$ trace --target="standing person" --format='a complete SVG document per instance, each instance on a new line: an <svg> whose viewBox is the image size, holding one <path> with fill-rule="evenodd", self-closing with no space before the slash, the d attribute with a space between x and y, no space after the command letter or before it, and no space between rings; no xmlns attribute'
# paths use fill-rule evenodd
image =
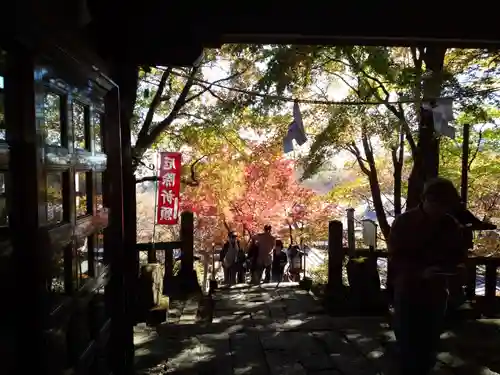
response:
<svg viewBox="0 0 500 375"><path fill-rule="evenodd" d="M288 268L288 272L290 276L290 281L296 282L300 281L300 273L302 270L302 257L303 255L298 245L290 245L287 254L288 262L289 266Z"/></svg>
<svg viewBox="0 0 500 375"><path fill-rule="evenodd" d="M238 284L245 283L246 269L246 254L239 240L237 240L238 247L238 251L236 259L235 269L236 273L236 281Z"/></svg>
<svg viewBox="0 0 500 375"><path fill-rule="evenodd" d="M252 284L259 284L262 278L262 274L266 267L270 266L272 262L272 255L273 249L275 245L276 239L271 233L271 225L264 225L264 232L256 235L253 240L255 244L256 252L254 256L254 262L252 276Z"/></svg>
<svg viewBox="0 0 500 375"><path fill-rule="evenodd" d="M250 241L248 250L247 255L247 261L246 261L248 269L249 270L252 281L253 281L253 275L256 270L257 257L258 253L258 246L255 240L255 238L251 238Z"/></svg>
<svg viewBox="0 0 500 375"><path fill-rule="evenodd" d="M280 240L276 240L276 244L274 249L271 270L271 282L281 282L283 278L284 269L287 263L287 254L283 250L283 242Z"/></svg>
<svg viewBox="0 0 500 375"><path fill-rule="evenodd" d="M229 282L229 277L228 270L224 265L224 260L228 250L229 246L229 242L226 240L220 252L219 257L219 264L222 265L223 272L223 276L224 280L223 279L223 284L228 284Z"/></svg>
<svg viewBox="0 0 500 375"><path fill-rule="evenodd" d="M394 329L399 349L399 365L401 374L410 375L425 375L430 373L435 364L440 335L442 331L448 296L448 280L463 276L462 270L467 254L464 248L461 225L450 214L460 202L458 193L450 181L442 178L437 178L427 182L424 188L423 199L419 207L410 210L399 216L392 226L388 243L389 255L394 293Z"/></svg>
<svg viewBox="0 0 500 375"><path fill-rule="evenodd" d="M271 263L267 265L266 265L264 269L264 283L269 283L271 279ZM272 263L272 260L271 261Z"/></svg>
<svg viewBox="0 0 500 375"><path fill-rule="evenodd" d="M233 285L237 282L236 278L238 270L238 266L241 255L241 248L235 232L230 232L228 236L228 241L226 241L221 252L221 261L223 265L224 271L224 279L225 284Z"/></svg>

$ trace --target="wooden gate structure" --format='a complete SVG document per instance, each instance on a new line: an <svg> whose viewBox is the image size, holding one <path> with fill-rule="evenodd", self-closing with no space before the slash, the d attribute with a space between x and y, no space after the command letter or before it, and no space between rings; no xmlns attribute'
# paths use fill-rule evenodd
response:
<svg viewBox="0 0 500 375"><path fill-rule="evenodd" d="M390 299L387 281L388 277L387 266L388 253L386 249L362 248L356 248L354 229L354 218L348 216L347 241L347 247L344 242L345 237L342 222L337 220L329 222L328 241L328 293L338 305L345 302L349 302L346 293L350 295L351 302L356 301L358 310L370 309L370 305L382 303L387 305ZM466 262L467 270L467 276L465 284L465 299L468 304L467 316L482 317L496 317L500 310L500 297L497 286L499 277L500 257L477 256L470 252ZM378 260L385 259L386 268L383 283ZM480 294L476 293L478 279L484 283L484 292ZM357 269L349 271L348 259L353 259ZM347 272L350 286L345 286L344 276ZM360 270L362 274L354 274ZM381 284L385 284L382 289Z"/></svg>
<svg viewBox="0 0 500 375"><path fill-rule="evenodd" d="M134 182L129 121L137 82L125 78L125 71L134 72L140 66L171 66L190 65L199 57L203 47L219 47L222 43L381 44L387 45L411 43L442 44L450 47L498 45L499 36L469 23L467 30L475 35L453 39L461 24L446 27L441 19L439 31L432 32L420 26L429 13L425 6L409 15L401 8L391 19L404 19L405 30L397 30L401 25L391 27L390 33L379 27L379 19L387 18L387 8L382 6L351 3L341 10L345 19L360 19L360 8L373 23L365 33L356 22L340 23L331 21L332 14L338 14L337 3L320 7L287 7L270 5L255 12L236 9L231 2L210 3L170 2L154 0L139 3L107 0L48 1L18 0L8 9L3 4L0 28L0 281L1 295L0 374L32 373L42 375L69 374L133 374L133 323L132 304L138 269L134 202L123 197L134 197ZM102 206L109 207L109 223L106 228L94 225L92 218Z"/></svg>
<svg viewBox="0 0 500 375"><path fill-rule="evenodd" d="M2 191L1 231L4 241L0 244L1 280L4 300L2 326L2 373L39 372L45 374L59 374L72 367L76 373L110 373L107 339L114 328L110 318L123 316L124 302L121 282L120 259L123 247L120 242L121 220L120 144L114 145L120 134L120 124L117 116L119 103L118 87L98 69L82 62L59 45L46 44L34 50L26 44L9 41L1 51L0 123L2 127L0 139L0 160ZM94 217L105 205L113 211L109 227L95 222Z"/></svg>
<svg viewBox="0 0 500 375"><path fill-rule="evenodd" d="M132 166L130 125L121 121L122 110L119 82L122 78L121 63L135 70L141 62L120 60L114 55L104 61L82 34L73 32L56 36L35 22L30 34L2 33L0 39L0 285L1 295L0 374L34 373L46 375L73 374L132 374L134 366L133 326L135 322L134 306L139 267L135 228L135 203L123 198L127 191L135 193ZM36 15L50 23L55 16L73 8L64 6L49 16L43 12ZM96 215L108 212L109 221L95 220ZM190 235L185 243L192 248L192 219ZM183 263L192 261L192 250Z"/></svg>
<svg viewBox="0 0 500 375"><path fill-rule="evenodd" d="M134 197L135 191L129 121L121 121L129 99L135 96L137 80L124 80L125 73L137 71L140 65L189 65L202 53L201 45L194 46L195 56L186 49L177 56L171 48L158 61L133 50L134 43L115 49L121 43L103 43L101 37L110 24L108 2L40 2L22 0L9 12L4 12L5 21L0 24L0 287L1 295L0 374L36 373L41 375L78 374L133 374L134 365L133 326L135 322L134 307L139 265L136 245L135 202L123 196ZM104 208L109 209L109 223L94 219Z"/></svg>

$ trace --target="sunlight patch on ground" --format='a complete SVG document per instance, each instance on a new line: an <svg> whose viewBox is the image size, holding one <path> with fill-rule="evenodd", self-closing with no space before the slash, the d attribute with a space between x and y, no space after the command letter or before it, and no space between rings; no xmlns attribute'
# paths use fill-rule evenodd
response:
<svg viewBox="0 0 500 375"><path fill-rule="evenodd" d="M447 364L448 366L453 367L458 367L463 366L465 365L465 361L456 356L455 356L449 352L439 352L437 356L438 360L443 362Z"/></svg>
<svg viewBox="0 0 500 375"><path fill-rule="evenodd" d="M188 347L183 350L177 355L169 359L169 367L175 368L177 370L188 369L200 364L200 362L206 362L214 358L215 353L213 349L205 345L196 339L191 339L192 344Z"/></svg>
<svg viewBox="0 0 500 375"><path fill-rule="evenodd" d="M141 336L134 335L134 345L143 345L149 342L150 342L154 341L157 337L157 335Z"/></svg>

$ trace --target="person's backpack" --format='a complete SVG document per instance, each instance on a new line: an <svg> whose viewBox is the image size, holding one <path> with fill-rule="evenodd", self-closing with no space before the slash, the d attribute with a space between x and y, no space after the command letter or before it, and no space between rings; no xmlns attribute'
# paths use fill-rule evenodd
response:
<svg viewBox="0 0 500 375"><path fill-rule="evenodd" d="M254 261L258 255L258 249L259 251L258 244L254 241L252 241L249 248L248 255L248 259L252 261Z"/></svg>
<svg viewBox="0 0 500 375"><path fill-rule="evenodd" d="M302 257L300 252L297 246L291 246L289 250L289 257L290 269L293 270L300 270L302 267Z"/></svg>
<svg viewBox="0 0 500 375"><path fill-rule="evenodd" d="M240 241L237 241L238 251L237 258L237 262L241 264L243 264L244 263L246 259L246 255L245 252L241 246Z"/></svg>
<svg viewBox="0 0 500 375"><path fill-rule="evenodd" d="M286 265L288 261L286 255L282 250L279 255L279 259L278 260L280 268L284 268Z"/></svg>

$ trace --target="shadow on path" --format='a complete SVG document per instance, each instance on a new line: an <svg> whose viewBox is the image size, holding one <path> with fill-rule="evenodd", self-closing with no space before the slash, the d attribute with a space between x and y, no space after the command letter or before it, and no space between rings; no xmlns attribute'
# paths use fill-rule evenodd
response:
<svg viewBox="0 0 500 375"><path fill-rule="evenodd" d="M393 335L386 321L381 318L340 318L327 315L321 305L308 293L299 289L292 283L281 283L277 289L275 284L266 284L258 287L238 286L219 291L214 295L215 305L213 323L199 324L182 319L176 324L165 324L155 329L141 328L136 335L136 361L138 374L154 374L289 375L359 375L392 374L393 359L392 350ZM441 352L435 374L496 374L500 366L495 358L500 338L497 326L492 322L475 322L458 326L442 335L445 351Z"/></svg>

